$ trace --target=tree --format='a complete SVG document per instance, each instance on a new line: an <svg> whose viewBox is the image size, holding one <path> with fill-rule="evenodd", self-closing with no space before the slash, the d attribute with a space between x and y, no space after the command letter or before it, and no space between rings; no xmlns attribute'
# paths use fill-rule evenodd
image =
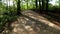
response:
<svg viewBox="0 0 60 34"><path fill-rule="evenodd" d="M41 0L39 0L39 8L41 11Z"/></svg>
<svg viewBox="0 0 60 34"><path fill-rule="evenodd" d="M21 14L20 10L21 11L20 7L21 9L20 4L20 0L18 0L17 3L17 15L20 15Z"/></svg>
<svg viewBox="0 0 60 34"><path fill-rule="evenodd" d="M28 0L27 1L27 10L28 8Z"/></svg>
<svg viewBox="0 0 60 34"><path fill-rule="evenodd" d="M46 11L48 11L48 4L49 0L46 0Z"/></svg>
<svg viewBox="0 0 60 34"><path fill-rule="evenodd" d="M38 7L37 0L35 0L36 8Z"/></svg>
<svg viewBox="0 0 60 34"><path fill-rule="evenodd" d="M42 0L42 12L44 10L44 6L45 2L44 1L46 0Z"/></svg>
<svg viewBox="0 0 60 34"><path fill-rule="evenodd" d="M59 1L59 9L60 7L60 0Z"/></svg>

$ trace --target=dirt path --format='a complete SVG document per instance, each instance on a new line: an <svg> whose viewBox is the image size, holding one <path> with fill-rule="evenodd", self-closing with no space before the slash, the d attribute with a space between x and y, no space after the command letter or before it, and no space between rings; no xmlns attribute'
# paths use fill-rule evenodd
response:
<svg viewBox="0 0 60 34"><path fill-rule="evenodd" d="M6 31L6 34L60 34L60 27L54 24L47 19L40 15L30 10L26 10L28 11L22 12L23 15L22 16L18 18L19 19L11 24L12 30L10 32Z"/></svg>

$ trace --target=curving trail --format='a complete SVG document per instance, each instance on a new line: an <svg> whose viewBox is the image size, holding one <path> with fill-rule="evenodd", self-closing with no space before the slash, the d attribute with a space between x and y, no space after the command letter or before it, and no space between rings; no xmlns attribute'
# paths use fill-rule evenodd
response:
<svg viewBox="0 0 60 34"><path fill-rule="evenodd" d="M43 16L41 15L43 14L40 15L34 12L35 11L28 10L27 11L23 11L22 13L22 17L21 15L17 20L18 21L13 22L10 26L12 27L10 32L10 30L5 31L7 32L2 34L60 34L60 26L57 25L53 23L49 20ZM54 22L56 22L55 20Z"/></svg>

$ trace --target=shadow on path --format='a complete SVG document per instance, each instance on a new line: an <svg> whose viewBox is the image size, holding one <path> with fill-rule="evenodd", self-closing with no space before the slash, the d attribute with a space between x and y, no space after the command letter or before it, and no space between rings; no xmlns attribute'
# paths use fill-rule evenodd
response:
<svg viewBox="0 0 60 34"><path fill-rule="evenodd" d="M53 28L39 21L32 18L25 15L22 15L25 17L32 21L32 22L27 23L25 24L31 26L34 30L35 31L40 33L38 34L52 34L50 33L55 34L60 34L60 30ZM34 24L32 23L35 22Z"/></svg>
<svg viewBox="0 0 60 34"><path fill-rule="evenodd" d="M60 34L60 30L49 26L49 25L42 23L42 21L40 21L37 19L35 19L31 17L33 16L37 18L38 17L36 16L40 16L35 14L37 13L31 12L26 12L27 15L23 14L25 13L25 11L22 15L23 16L21 16L16 20L18 21L16 21L11 24L10 25L8 29L10 30L8 31L10 32L4 34ZM31 16L32 15L26 16L29 15L27 13L30 13L34 15ZM48 17L43 16L43 17L48 18ZM10 27L12 29L9 29ZM40 18L41 17L39 17L39 18ZM50 20L49 19L49 21L50 21Z"/></svg>

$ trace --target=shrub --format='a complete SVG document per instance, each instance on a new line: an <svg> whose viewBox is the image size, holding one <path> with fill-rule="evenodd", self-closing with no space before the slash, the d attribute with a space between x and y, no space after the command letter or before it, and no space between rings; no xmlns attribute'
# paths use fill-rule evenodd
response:
<svg viewBox="0 0 60 34"><path fill-rule="evenodd" d="M12 11L11 13L11 11L9 12L5 11L7 12L2 12L4 13L0 15L0 30L1 32L3 28L4 30L4 28L6 24L6 23L10 23L16 20L18 16L17 17L16 12Z"/></svg>

